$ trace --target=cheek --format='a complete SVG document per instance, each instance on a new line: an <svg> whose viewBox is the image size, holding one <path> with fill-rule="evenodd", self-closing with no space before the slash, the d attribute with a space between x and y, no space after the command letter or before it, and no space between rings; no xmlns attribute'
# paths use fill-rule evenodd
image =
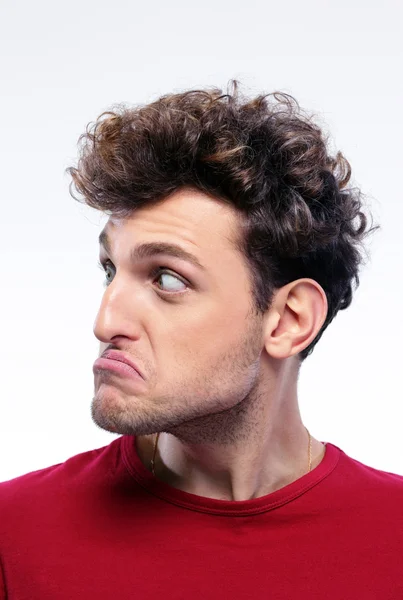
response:
<svg viewBox="0 0 403 600"><path fill-rule="evenodd" d="M238 303L235 306L217 309L204 310L196 309L191 312L183 311L178 314L178 319L172 318L167 322L159 324L154 321L152 346L156 349L156 358L159 363L180 363L197 364L210 363L233 351L242 344L249 333L249 313L245 308L240 309Z"/></svg>

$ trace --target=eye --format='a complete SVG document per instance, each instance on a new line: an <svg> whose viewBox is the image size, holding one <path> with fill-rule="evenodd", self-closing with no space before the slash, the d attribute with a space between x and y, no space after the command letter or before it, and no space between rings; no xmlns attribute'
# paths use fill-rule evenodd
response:
<svg viewBox="0 0 403 600"><path fill-rule="evenodd" d="M104 286L106 287L110 284L112 280L112 276L111 271L113 267L112 263L108 260L104 260L106 261L99 261L98 265L105 273L105 279L103 283ZM109 279L108 275L110 275Z"/></svg>
<svg viewBox="0 0 403 600"><path fill-rule="evenodd" d="M162 290L171 293L177 293L185 291L188 287L186 283L172 273L166 270L162 271L160 270L155 279L156 282L162 282L158 287Z"/></svg>
<svg viewBox="0 0 403 600"><path fill-rule="evenodd" d="M174 272L159 267L150 273L154 280L158 284L158 288L162 291L172 294L183 292L188 289L188 285L178 276L174 274ZM109 259L98 261L98 265L105 274L104 286L107 287L112 282L114 274L114 266Z"/></svg>

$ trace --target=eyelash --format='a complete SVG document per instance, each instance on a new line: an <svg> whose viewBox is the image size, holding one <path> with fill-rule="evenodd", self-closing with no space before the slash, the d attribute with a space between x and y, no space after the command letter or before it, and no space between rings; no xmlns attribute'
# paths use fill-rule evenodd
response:
<svg viewBox="0 0 403 600"><path fill-rule="evenodd" d="M167 274L171 275L176 278L181 282L188 287L189 283L176 273L169 269L159 266L151 270L150 275L153 279L163 274ZM97 263L100 269L105 272L107 266L113 266L113 263L108 259L104 260L101 260ZM168 292L159 288L159 291L164 294L172 296L182 294L184 293L184 291L178 292ZM106 279L103 285L107 288L109 284Z"/></svg>

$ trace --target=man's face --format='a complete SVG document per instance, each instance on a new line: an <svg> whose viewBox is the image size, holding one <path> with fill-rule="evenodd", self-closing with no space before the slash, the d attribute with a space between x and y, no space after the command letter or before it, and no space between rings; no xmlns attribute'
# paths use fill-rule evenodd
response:
<svg viewBox="0 0 403 600"><path fill-rule="evenodd" d="M94 396L92 406L92 417L101 428L122 434L145 435L159 431L174 432L192 421L221 412L233 410L257 387L261 352L263 348L262 318L254 314L250 278L245 258L234 248L234 241L239 233L238 217L234 209L197 191L185 189L150 207L139 209L126 219L110 218L105 228L110 246L109 252L101 245L100 258L106 265L108 282L94 326L94 333L101 342L100 354L109 349L120 351L137 364L144 378L137 379L102 369L94 369ZM177 246L192 255L201 266L160 249L134 256L133 250L144 244L168 244Z"/></svg>

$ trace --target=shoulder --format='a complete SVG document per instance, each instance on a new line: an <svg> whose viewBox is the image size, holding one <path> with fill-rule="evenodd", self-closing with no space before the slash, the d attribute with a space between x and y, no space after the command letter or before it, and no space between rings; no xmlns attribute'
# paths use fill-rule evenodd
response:
<svg viewBox="0 0 403 600"><path fill-rule="evenodd" d="M382 502L384 507L389 504L394 504L400 508L403 504L403 475L376 468L349 456L344 451L340 450L339 468L337 469L338 475L338 485L343 488L346 492L350 492L350 498L355 494L359 493L361 500L364 496L368 503L377 503Z"/></svg>
<svg viewBox="0 0 403 600"><path fill-rule="evenodd" d="M80 453L69 458L64 462L24 474L15 478L0 483L0 513L4 515L8 507L24 506L27 502L31 505L39 499L43 500L44 496L60 495L76 487L78 483L84 481L93 482L96 475L106 463L116 463L117 457L120 451L120 437L108 445L100 448Z"/></svg>

